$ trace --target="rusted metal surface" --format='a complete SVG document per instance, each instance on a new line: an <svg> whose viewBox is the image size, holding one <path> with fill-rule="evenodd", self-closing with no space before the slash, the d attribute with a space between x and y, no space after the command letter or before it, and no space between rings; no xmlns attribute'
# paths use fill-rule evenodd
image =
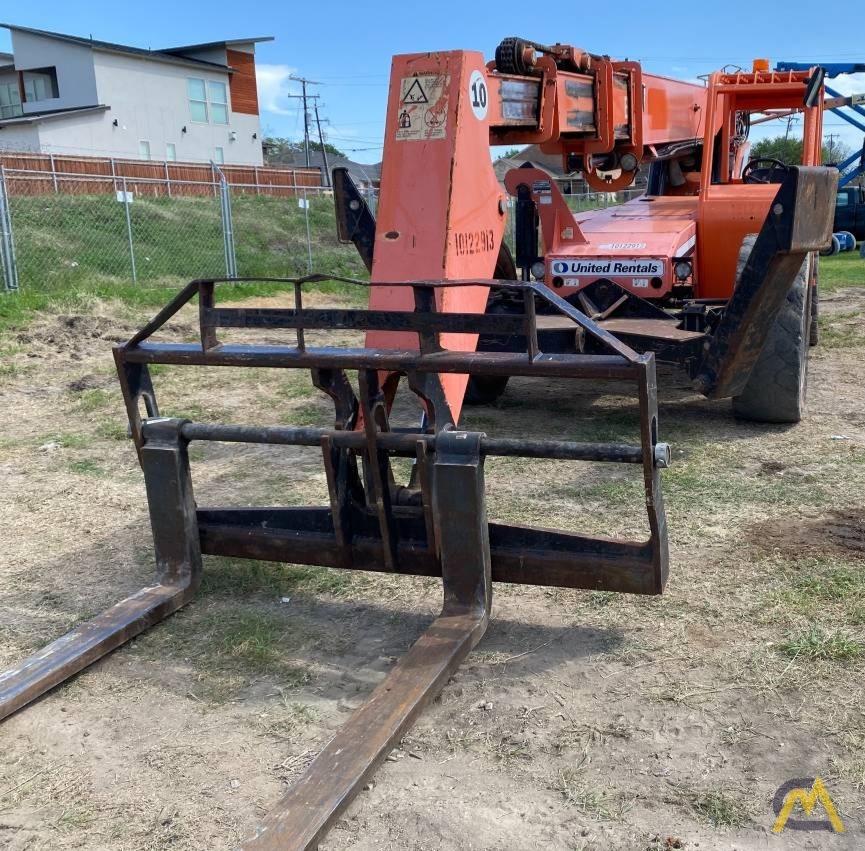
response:
<svg viewBox="0 0 865 851"><path fill-rule="evenodd" d="M614 318L599 321L599 325L606 330L619 336L634 337L642 337L674 343L689 343L706 339L706 335L701 332L689 331L678 327L678 322L674 319L620 318Z"/></svg>
<svg viewBox="0 0 865 851"><path fill-rule="evenodd" d="M172 613L189 601L200 583L201 559L197 521L185 442L180 431L183 421L168 420L149 423L147 427L148 438L139 454L144 475L152 526L158 582L133 594L95 618L83 623L13 668L0 674L0 719L9 715Z"/></svg>
<svg viewBox="0 0 865 851"><path fill-rule="evenodd" d="M316 277L284 281L295 302L293 310L228 309L217 306L217 281L194 281L126 344L114 349L131 431L145 476L156 553L157 582L68 634L0 679L0 715L12 712L189 601L200 579L202 553L441 577L446 597L442 613L265 821L245 849L311 849L481 636L489 618L492 581L653 594L661 592L667 573L666 531L658 470L669 451L658 440L653 357L636 353L541 285L492 280L422 281L399 285L412 294L413 311L305 309L301 289ZM623 381L635 387L640 399L640 443L588 443L530 438L502 438L458 431L441 381L443 374L479 374ZM488 455L642 464L649 535L644 541L616 540L485 520L483 464ZM305 428L201 424L161 417L148 365L154 363L309 369L312 382L334 404L333 428ZM302 508L222 508L195 505L186 448L193 439L320 447L328 486L327 504ZM522 314L482 317L472 313L441 313L438 290L481 287L515 290ZM541 350L535 301L581 330L605 355L547 355ZM307 347L305 330L382 329L413 337L414 347L403 349ZM199 343L154 343L151 338L180 308L199 296ZM295 343L278 347L219 343L220 328L290 328ZM401 376L426 413L416 428L391 430L390 401ZM522 352L479 352L444 348L443 340L470 336L482 324L486 333L523 341ZM395 456L415 459L409 482L398 482L390 462Z"/></svg>
<svg viewBox="0 0 865 851"><path fill-rule="evenodd" d="M303 851L314 848L428 703L439 693L452 673L481 638L488 624L492 597L489 546L484 504L483 466L480 451L481 434L451 431L440 434L434 467L435 514L440 531L440 559L444 589L443 611L350 720L342 727L306 771L258 827L254 836L240 847L246 851Z"/></svg>
<svg viewBox="0 0 865 851"><path fill-rule="evenodd" d="M95 618L82 624L26 659L19 665L0 674L0 719L7 717L151 626L159 622L189 601L195 591L189 582L159 584L142 589Z"/></svg>
<svg viewBox="0 0 865 851"><path fill-rule="evenodd" d="M335 447L362 450L366 443L365 437L356 431L336 430L308 427L292 428L288 427L232 426L195 423L190 422L182 427L182 434L189 441L196 440L283 445L318 446L326 439ZM642 463L642 448L636 444L602 442L594 443L525 439L491 438L484 436L481 441L481 454L505 457L511 456L602 462ZM396 432L383 432L376 437L377 444L394 456L415 457L418 440L423 441L428 449L435 450L437 437L433 434L408 434Z"/></svg>

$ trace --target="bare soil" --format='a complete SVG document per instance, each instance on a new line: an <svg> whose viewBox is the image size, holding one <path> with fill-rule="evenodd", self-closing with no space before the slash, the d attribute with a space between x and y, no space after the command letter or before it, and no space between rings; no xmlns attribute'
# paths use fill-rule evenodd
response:
<svg viewBox="0 0 865 851"><path fill-rule="evenodd" d="M486 637L321 845L326 851L389 849L585 849L865 849L865 389L860 338L848 332L812 353L808 419L795 427L761 427L733 420L727 404L695 396L680 372L661 370L661 435L674 446L674 466L662 476L670 529L671 571L666 594L655 598L497 585ZM437 613L441 591L434 581L207 558L205 585L193 604L0 725L0 849L228 849L244 838ZM46 315L6 341L0 378L0 666L6 667L149 581L153 570L143 485L113 374L111 343L131 336L144 317L113 304L96 303L87 315ZM487 464L489 517L616 535L646 532L639 479L617 467L491 458ZM281 371L164 369L155 377L164 412L204 420L243 423L326 423L330 404L300 376ZM613 439L636 437L636 403L615 386L513 381L498 406L467 409L464 424L491 434ZM193 473L199 504L296 505L324 499L325 479L317 453L281 447L194 446ZM790 778L823 777L847 832L772 832L774 791ZM822 304L827 324L862 307L859 291L841 290ZM168 338L194 337L194 315L179 317Z"/></svg>

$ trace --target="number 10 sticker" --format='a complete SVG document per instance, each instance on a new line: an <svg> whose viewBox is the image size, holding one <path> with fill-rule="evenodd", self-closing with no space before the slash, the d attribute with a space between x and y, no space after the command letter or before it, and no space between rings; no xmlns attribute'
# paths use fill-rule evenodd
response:
<svg viewBox="0 0 865 851"><path fill-rule="evenodd" d="M469 84L469 95L470 101L474 115L479 120L483 120L486 118L488 109L488 90L484 74L480 70L476 70L471 73Z"/></svg>

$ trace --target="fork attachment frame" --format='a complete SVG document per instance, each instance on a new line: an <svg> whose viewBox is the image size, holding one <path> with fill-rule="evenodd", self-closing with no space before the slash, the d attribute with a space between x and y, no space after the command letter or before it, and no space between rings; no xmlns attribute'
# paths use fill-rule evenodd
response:
<svg viewBox="0 0 865 851"><path fill-rule="evenodd" d="M156 553L157 581L51 644L0 677L0 718L7 716L190 601L201 579L202 553L344 568L443 577L443 611L263 822L243 849L297 851L313 848L483 634L489 621L493 581L648 594L661 593L667 574L667 535L658 469L669 464L669 446L658 441L654 356L636 354L543 286L491 280L412 282L415 311L308 309L302 305L302 286L323 277L286 280L294 289L294 308L217 308L214 280L193 281L130 341L114 351L133 438L144 474ZM456 429L440 379L449 373L624 381L636 385L640 416L640 444L496 438ZM642 467L649 536L645 541L616 540L486 520L483 462L488 455L638 464ZM148 366L156 364L306 369L335 406L332 429L206 424L161 417ZM328 505L302 508L197 507L193 494L187 447L194 440L318 447L322 454L329 494ZM526 309L521 316L444 313L436 308L435 289L450 286L490 286L518 290ZM557 310L611 352L605 355L546 355L538 349L535 300ZM342 329L416 332L417 350L308 347L304 332ZM442 349L440 335L454 333L515 335L525 342L525 353L457 351ZM193 344L155 343L148 338L197 295L201 341ZM396 384L402 376L420 400L425 415L417 428L392 429L388 421ZM294 345L274 346L220 344L219 328L294 329ZM390 461L396 456L413 459L410 481L398 485Z"/></svg>

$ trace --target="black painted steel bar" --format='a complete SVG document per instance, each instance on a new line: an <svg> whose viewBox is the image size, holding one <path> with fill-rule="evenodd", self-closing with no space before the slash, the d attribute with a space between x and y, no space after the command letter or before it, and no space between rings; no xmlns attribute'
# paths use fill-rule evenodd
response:
<svg viewBox="0 0 865 851"><path fill-rule="evenodd" d="M336 308L295 310L286 308L210 308L202 312L202 323L212 328L249 328L325 330L371 330L479 333L522 334L525 328L524 315L489 315L478 313L454 313L345 309Z"/></svg>
<svg viewBox="0 0 865 851"><path fill-rule="evenodd" d="M363 705L335 735L300 778L259 825L254 836L240 847L245 851L312 851L426 706L440 693L447 680L484 634L488 623L491 603L490 556L484 498L483 464L479 449L480 434L447 431L440 437L440 448L433 468L436 518L441 530L440 554L444 589L443 611Z"/></svg>
<svg viewBox="0 0 865 851"><path fill-rule="evenodd" d="M19 665L0 674L0 720L16 711L189 602L200 584L201 570L201 550L185 440L181 437L182 420L162 419L145 422L144 429L147 440L141 452L141 457L153 531L157 572L157 582L138 591L95 618L81 624L25 660Z"/></svg>
<svg viewBox="0 0 865 851"><path fill-rule="evenodd" d="M183 437L190 441L196 440L319 447L323 438L327 438L333 446L358 450L366 449L368 437L362 432L305 427L268 427L187 423L182 428ZM638 445L623 443L594 443L494 438L484 436L481 440L481 453L486 456L521 457L582 461L643 463L643 449ZM380 432L375 437L376 444L382 449L403 457L415 457L418 440L424 441L429 449L436 449L437 436L414 433Z"/></svg>
<svg viewBox="0 0 865 851"><path fill-rule="evenodd" d="M432 354L422 354L417 351L330 347L298 349L294 347L268 346L222 345L205 352L199 344L177 343L142 343L135 348L119 348L121 360L134 363L157 363L181 365L258 367L271 368L373 369L391 372L456 373L479 375L558 377L603 380L636 380L639 374L638 363L616 355L593 355L541 354L531 361L527 359L525 353L444 351Z"/></svg>

